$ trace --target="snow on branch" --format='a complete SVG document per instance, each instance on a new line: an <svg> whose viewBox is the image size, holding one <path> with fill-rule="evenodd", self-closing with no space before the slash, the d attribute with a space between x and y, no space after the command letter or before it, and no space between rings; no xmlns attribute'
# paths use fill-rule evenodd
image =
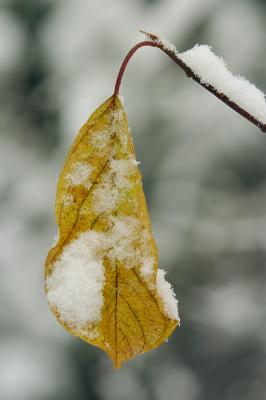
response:
<svg viewBox="0 0 266 400"><path fill-rule="evenodd" d="M176 63L185 71L186 75L196 81L226 104L258 127L264 132L266 132L266 105L264 93L253 84L249 82L244 78L240 76L235 76L231 73L223 59L215 55L209 46L205 45L196 45L191 49L182 53L178 52L174 45L154 34L149 32L140 31L146 35L150 42L150 45L159 48L163 51Z"/></svg>

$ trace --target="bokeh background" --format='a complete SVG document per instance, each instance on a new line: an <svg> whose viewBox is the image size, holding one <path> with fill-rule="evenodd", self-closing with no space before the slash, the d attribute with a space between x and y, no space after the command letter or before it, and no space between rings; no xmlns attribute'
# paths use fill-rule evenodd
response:
<svg viewBox="0 0 266 400"><path fill-rule="evenodd" d="M54 198L57 178L67 150L79 128L95 108L111 95L118 68L125 54L133 44L142 39L139 28L155 31L170 40L182 51L198 43L211 45L216 53L226 59L233 72L245 76L266 92L266 2L262 0L112 0L0 0L0 314L0 398L4 400L149 400L264 400L266 388L266 136L193 82L186 78L183 72L157 49L140 49L128 67L121 91L125 100L138 158L141 162L144 184L160 254L160 265L168 271L167 278L173 285L179 299L182 327L174 332L170 340L158 349L137 358L115 371L104 353L71 336L61 328L48 309L43 288L43 263L56 231L54 216Z"/></svg>

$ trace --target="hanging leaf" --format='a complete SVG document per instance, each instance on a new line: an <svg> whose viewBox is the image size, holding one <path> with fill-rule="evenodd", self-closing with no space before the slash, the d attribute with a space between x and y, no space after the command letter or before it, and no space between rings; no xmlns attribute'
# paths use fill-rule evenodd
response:
<svg viewBox="0 0 266 400"><path fill-rule="evenodd" d="M72 334L104 350L111 358L118 369L121 363L158 346L167 339L179 322L176 299L169 283L164 280L164 270L158 270L158 259L156 246L152 235L140 173L137 163L124 109L119 97L114 95L96 110L81 129L69 152L59 179L56 200L56 215L59 232L57 242L49 252L46 262L46 291L49 304L60 323Z"/></svg>

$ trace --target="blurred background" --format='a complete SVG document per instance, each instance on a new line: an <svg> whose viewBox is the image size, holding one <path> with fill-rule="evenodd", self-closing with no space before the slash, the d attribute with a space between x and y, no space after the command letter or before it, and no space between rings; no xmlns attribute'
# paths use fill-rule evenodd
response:
<svg viewBox="0 0 266 400"><path fill-rule="evenodd" d="M178 295L182 325L163 346L124 365L116 372L104 353L71 336L60 327L49 310L44 294L43 264L56 232L54 216L54 200L57 178L66 153L78 130L92 112L111 95L120 63L132 45L143 39L137 30L141 28L157 32L174 43L181 52L198 43L211 45L215 53L225 58L233 72L245 76L266 92L266 2L262 0L115 0L111 1L95 0L0 0L0 287L0 399L7 400L144 400L148 399L203 400L264 400L266 391L266 156L266 136L184 75L182 71L157 49L148 48L139 50L128 67L121 90L124 97L138 159L141 163L144 185L160 255L160 266L168 271L167 277Z"/></svg>

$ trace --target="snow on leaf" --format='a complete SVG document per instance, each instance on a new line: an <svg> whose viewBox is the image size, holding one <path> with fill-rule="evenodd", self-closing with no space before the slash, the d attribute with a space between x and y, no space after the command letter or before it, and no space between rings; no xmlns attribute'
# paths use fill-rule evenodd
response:
<svg viewBox="0 0 266 400"><path fill-rule="evenodd" d="M158 268L158 259L156 245L153 238L141 179L123 105L118 96L113 96L96 110L81 129L69 152L59 179L56 200L56 216L59 229L59 239L48 255L45 266L47 299L52 310L61 324L72 334L104 350L110 357L117 368L124 362L139 354L150 350L158 346L166 340L179 322L176 300L170 285L164 280L164 276Z"/></svg>
<svg viewBox="0 0 266 400"><path fill-rule="evenodd" d="M88 164L84 162L78 162L74 164L73 163L72 169L70 173L66 175L66 179L68 180L70 187L71 185L76 186L81 185L81 184L89 186L90 184L89 179L92 171L91 170L91 166Z"/></svg>
<svg viewBox="0 0 266 400"><path fill-rule="evenodd" d="M158 293L162 300L165 313L170 317L168 318L179 320L178 310L176 304L175 294L170 284L170 283L165 280L165 276L166 272L162 269L158 269L156 282Z"/></svg>

